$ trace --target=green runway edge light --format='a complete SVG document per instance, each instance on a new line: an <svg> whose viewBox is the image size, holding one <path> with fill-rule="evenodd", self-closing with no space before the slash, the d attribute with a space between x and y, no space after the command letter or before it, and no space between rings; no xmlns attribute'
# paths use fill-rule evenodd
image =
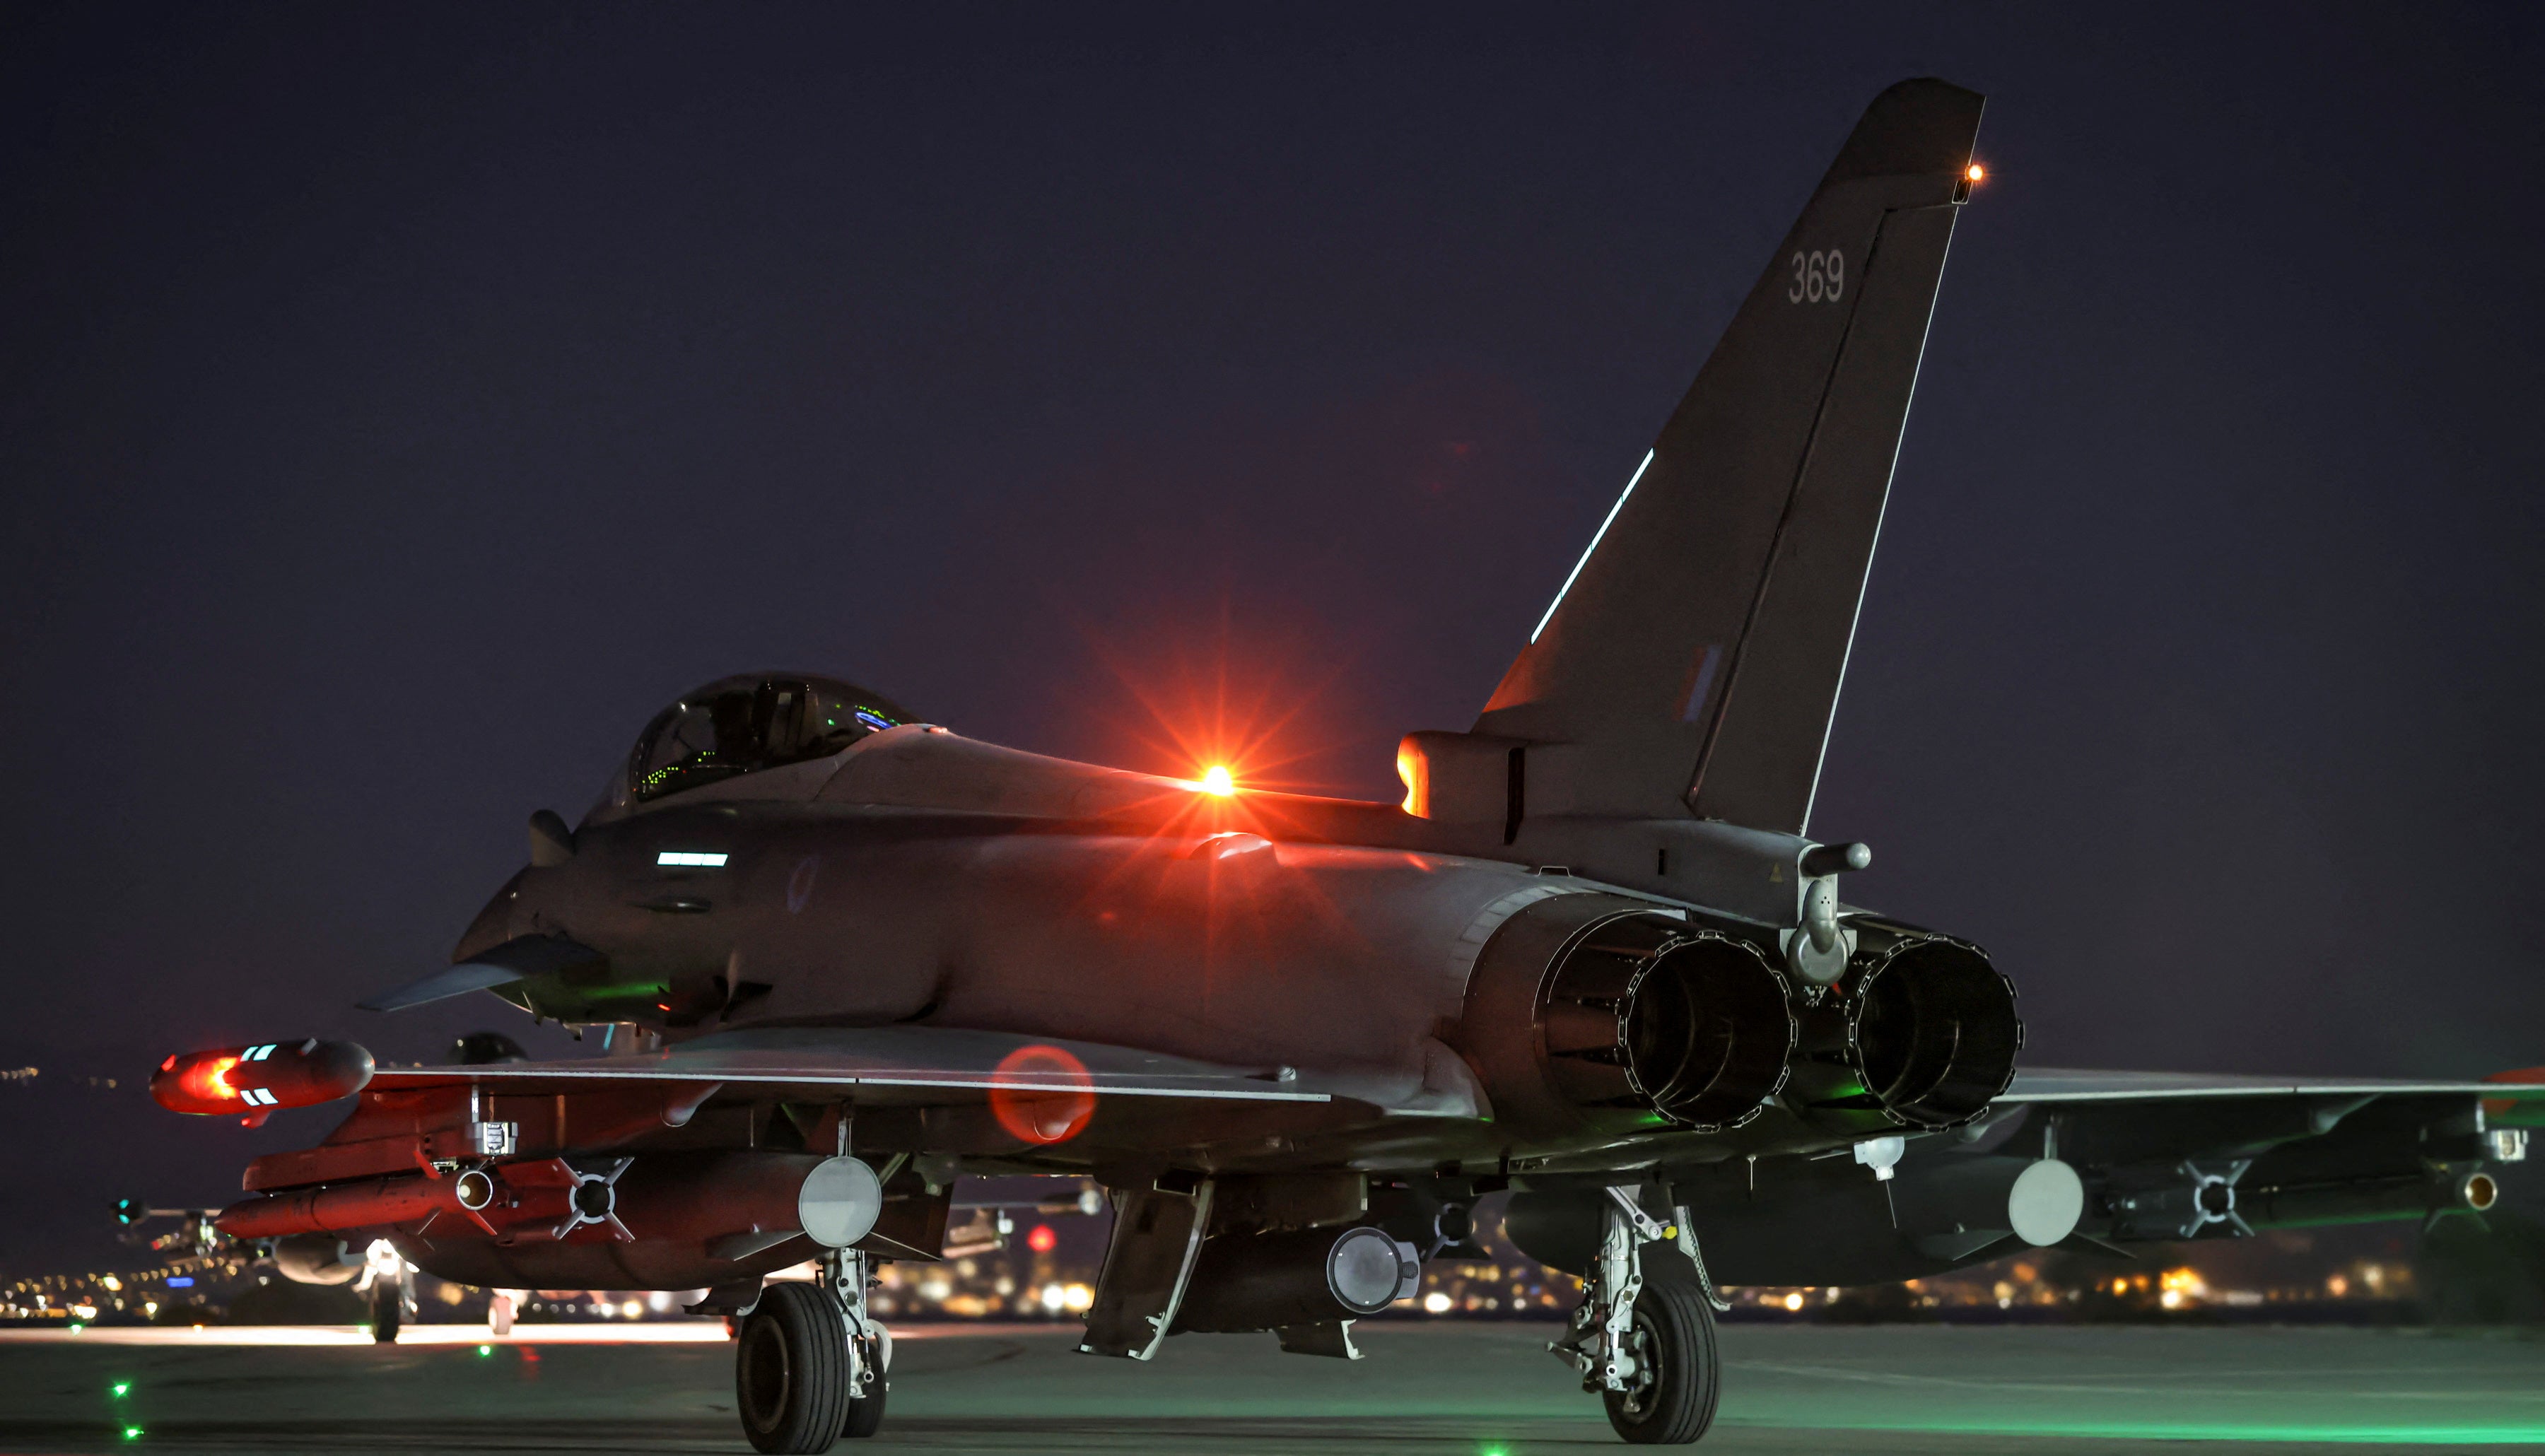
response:
<svg viewBox="0 0 2545 1456"><path fill-rule="evenodd" d="M112 1386L112 1394L117 1399L122 1399L127 1396L131 1388L130 1382L118 1382Z"/></svg>
<svg viewBox="0 0 2545 1456"><path fill-rule="evenodd" d="M124 1426L122 1432L122 1438L127 1441L139 1438L144 1432L143 1427L136 1425Z"/></svg>
<svg viewBox="0 0 2545 1456"><path fill-rule="evenodd" d="M487 1357L492 1355L492 1346L489 1344L481 1344L477 1346L477 1354L481 1357Z"/></svg>

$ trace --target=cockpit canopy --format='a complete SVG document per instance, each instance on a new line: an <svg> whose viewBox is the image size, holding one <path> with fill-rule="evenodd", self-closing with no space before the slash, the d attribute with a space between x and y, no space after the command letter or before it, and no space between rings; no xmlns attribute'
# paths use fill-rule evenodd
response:
<svg viewBox="0 0 2545 1456"><path fill-rule="evenodd" d="M919 719L889 699L856 685L807 675L769 673L731 677L698 688L657 716L638 740L630 762L627 786L633 799L642 802L753 771L829 757L872 733Z"/></svg>

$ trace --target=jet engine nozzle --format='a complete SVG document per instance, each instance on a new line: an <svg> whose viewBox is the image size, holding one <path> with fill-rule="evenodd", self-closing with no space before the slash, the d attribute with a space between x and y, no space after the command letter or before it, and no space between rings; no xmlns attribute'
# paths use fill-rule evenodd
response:
<svg viewBox="0 0 2545 1456"><path fill-rule="evenodd" d="M372 1056L357 1043L309 1039L205 1050L169 1056L152 1075L149 1088L155 1100L172 1111L200 1115L244 1114L250 1126L261 1122L273 1109L313 1105L351 1095L368 1084L374 1070Z"/></svg>
<svg viewBox="0 0 2545 1456"><path fill-rule="evenodd" d="M1479 956L1461 1028L1461 1048L1484 1076L1499 1118L1534 1134L1610 1124L1621 1134L1657 1127L1713 1131L1742 1126L1785 1084L1796 1031L1786 981L1760 945L1620 896L1582 893L1538 901L1511 915Z"/></svg>
<svg viewBox="0 0 2545 1456"><path fill-rule="evenodd" d="M1175 1330L1231 1333L1329 1323L1374 1315L1416 1289L1422 1265L1415 1248L1372 1226L1332 1227L1272 1233L1223 1235L1204 1242L1176 1317Z"/></svg>
<svg viewBox="0 0 2545 1456"><path fill-rule="evenodd" d="M1866 946L1848 965L1845 975L1804 1013L1795 1081L1786 1098L1815 1122L1851 1131L1954 1127L1979 1116L2011 1083L2023 1034L2011 984L1976 945L1927 933L1884 933L1880 927L1859 927Z"/></svg>
<svg viewBox="0 0 2545 1456"><path fill-rule="evenodd" d="M1683 925L1652 925L1639 917L1601 927L1558 963L1541 1014L1548 1065L1558 1085L1580 1105L1649 1107L1679 1125L1715 1130L1748 1121L1783 1082L1794 1030L1782 980L1756 945L1709 930L1690 931Z"/></svg>

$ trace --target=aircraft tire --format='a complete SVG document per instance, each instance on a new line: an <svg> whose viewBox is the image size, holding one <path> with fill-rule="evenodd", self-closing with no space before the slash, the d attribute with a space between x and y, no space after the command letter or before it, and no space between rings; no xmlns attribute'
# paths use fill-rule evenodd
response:
<svg viewBox="0 0 2545 1456"><path fill-rule="evenodd" d="M804 1456L829 1450L839 1438L851 1412L847 1335L841 1312L827 1291L809 1283L780 1282L768 1285L756 1309L741 1323L736 1359L737 1412L749 1442L760 1452Z"/></svg>
<svg viewBox="0 0 2545 1456"><path fill-rule="evenodd" d="M873 1436L880 1430L884 1416L892 1345L889 1331L878 1325L864 1346L864 1359L875 1374L865 1387L869 1394L852 1397L842 1431L843 1438L864 1438Z"/></svg>
<svg viewBox="0 0 2545 1456"><path fill-rule="evenodd" d="M1610 1424L1626 1442L1634 1444L1687 1444L1698 1440L1710 1426L1719 1400L1720 1369L1714 1317L1694 1269L1683 1259L1646 1253L1646 1280L1635 1302L1630 1339L1639 1367L1634 1388L1602 1396Z"/></svg>
<svg viewBox="0 0 2545 1456"><path fill-rule="evenodd" d="M879 1378L872 1387L873 1394L850 1401L842 1430L843 1438L863 1438L873 1436L880 1430L885 1413L886 1392Z"/></svg>
<svg viewBox="0 0 2545 1456"><path fill-rule="evenodd" d="M399 1287L384 1281L375 1285L371 1298L371 1335L375 1343L393 1343L397 1340L403 1316L403 1301Z"/></svg>

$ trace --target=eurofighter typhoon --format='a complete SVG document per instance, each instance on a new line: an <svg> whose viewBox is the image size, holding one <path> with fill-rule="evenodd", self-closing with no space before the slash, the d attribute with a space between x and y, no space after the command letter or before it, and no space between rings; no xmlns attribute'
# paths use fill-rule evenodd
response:
<svg viewBox="0 0 2545 1456"><path fill-rule="evenodd" d="M879 1261L939 1259L963 1176L1072 1174L1108 1190L1112 1231L1081 1347L1090 1356L1172 1360L1181 1332L1269 1332L1264 1353L1356 1358L1352 1326L1413 1292L1426 1262L1484 1257L1469 1217L1479 1196L1506 1191L1512 1240L1583 1286L1551 1352L1630 1443L1694 1442L1717 1409L1716 1283L1848 1285L1931 1275L2032 1247L2103 1249L2488 1207L2487 1160L2520 1157L2545 1086L2023 1070L2015 989L1977 944L1846 902L1868 848L1810 837L1814 792L1950 238L1974 187L1981 95L1916 79L1875 99L1470 729L1404 736L1401 804L1287 795L1062 761L965 739L867 688L800 672L750 673L702 686L660 713L581 824L534 815L529 860L460 936L452 967L369 1003L383 1011L482 990L535 1016L607 1030L600 1057L529 1062L480 1035L449 1067L381 1068L351 1043L282 1041L169 1057L153 1090L178 1111L244 1114L352 1096L354 1110L318 1147L257 1158L216 1225L302 1280L341 1281L378 1240L440 1278L495 1288L708 1289L696 1309L735 1318L740 1423L761 1452L818 1452L880 1428L892 1342L865 1303ZM812 1261L817 1280L766 1278Z"/></svg>

